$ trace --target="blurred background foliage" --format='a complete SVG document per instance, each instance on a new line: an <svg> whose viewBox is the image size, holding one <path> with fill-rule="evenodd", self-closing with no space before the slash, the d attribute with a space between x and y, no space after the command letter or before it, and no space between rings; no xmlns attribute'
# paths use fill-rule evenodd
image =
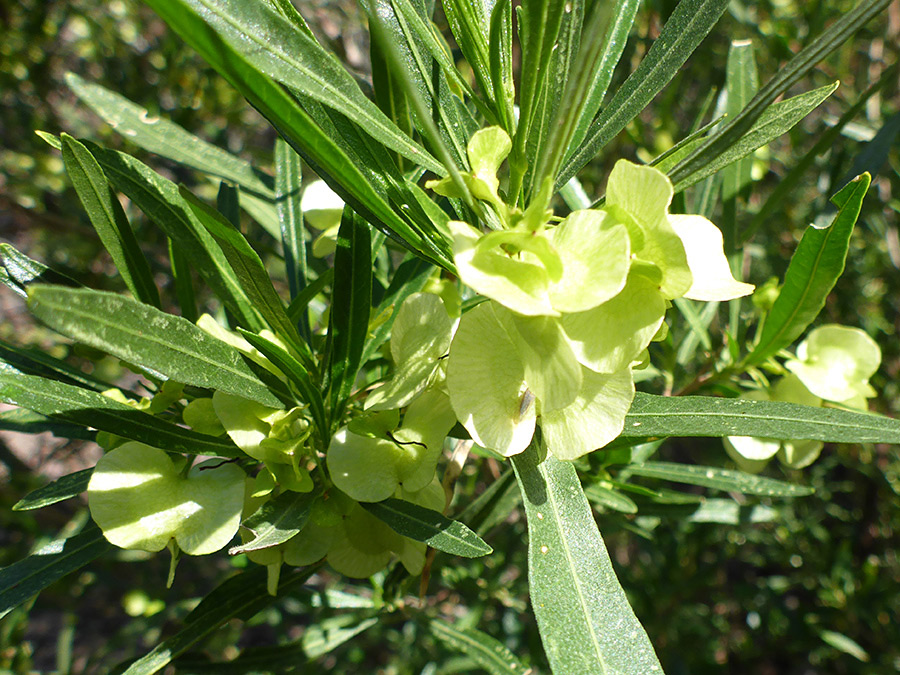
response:
<svg viewBox="0 0 900 675"><path fill-rule="evenodd" d="M819 461L801 472L770 466L768 473L816 487L814 497L772 504L771 518L729 526L655 515L624 516L598 507L597 516L624 585L668 673L900 673L900 457L895 446L828 446ZM63 131L146 157L77 102L62 80L68 69L103 85L266 168L271 165L272 129L138 1L0 0L0 239L96 288L121 288L66 176L59 155L33 134L34 130ZM203 652L182 660L180 672L204 672L206 658L231 659L243 648L311 641L306 625L326 619L337 628L364 625L371 612L391 610L388 619L318 659L292 658L297 672L448 673L469 671L473 665L430 637L425 622L437 615L485 630L541 672L547 670L526 597L525 520L515 511L487 536L496 553L475 562L438 556L425 600L417 600L417 583L397 572L352 585L322 573L308 591L286 599L245 624L231 623L206 642ZM779 209L762 223L748 244L749 280L759 285L783 272L804 228L825 211L828 197L856 173L868 169L875 178L853 238L847 269L819 319L863 328L879 342L885 358L872 383L881 394L872 405L883 414L900 415L900 141L900 100L896 75L814 162ZM165 590L166 558L121 551L60 582L0 621L0 672L108 672L117 661L146 651L234 567L249 563L217 556L182 562L174 589ZM620 157L650 159L686 134L724 79L726 54L731 40L752 40L762 82L830 21L856 4L850 0L734 0L716 28L663 94L582 174L588 195L598 196L611 165ZM738 226L747 226L766 199L817 140L899 56L900 2L896 3L797 86L797 92L840 79L839 90L801 124L757 155L757 178L737 209ZM48 479L92 463L90 446L41 437L31 446L6 433L0 439L0 567L87 517L82 504L66 503L35 512L11 512L12 503ZM297 2L318 35L362 79L367 78L367 37L355 2ZM676 4L675 0L644 0L618 79L637 64ZM29 321L16 297L0 296L0 337L21 344L53 344L49 335ZM659 451L663 459L721 466L729 464L718 439L668 440ZM499 465L490 460L468 464L458 493L476 495L499 475ZM165 284L165 240L137 211L128 212L148 252L156 252L160 282ZM150 157L151 164L184 182L197 182L190 173ZM55 347L86 366L78 346ZM275 244L259 239L277 265ZM114 378L118 363L100 363Z"/></svg>

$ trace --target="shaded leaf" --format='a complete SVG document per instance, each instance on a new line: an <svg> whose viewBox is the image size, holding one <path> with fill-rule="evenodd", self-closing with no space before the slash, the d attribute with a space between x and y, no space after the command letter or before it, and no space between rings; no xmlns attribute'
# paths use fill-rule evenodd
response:
<svg viewBox="0 0 900 675"><path fill-rule="evenodd" d="M523 665L502 643L482 631L472 628L458 628L444 621L432 620L429 624L429 628L432 634L453 650L469 657L479 666L492 675L518 675L525 672Z"/></svg>
<svg viewBox="0 0 900 675"><path fill-rule="evenodd" d="M480 557L490 553L494 550L466 526L459 522L447 518L438 512L398 499L388 499L382 502L370 503L360 502L361 506L391 527L397 533L415 540L425 542L428 546L450 554L468 558Z"/></svg>
<svg viewBox="0 0 900 675"><path fill-rule="evenodd" d="M277 497L265 503L253 514L240 523L254 534L253 539L241 545L230 548L228 554L233 555L274 547L287 541L300 532L308 520L312 504L320 495L319 491L304 493L285 491Z"/></svg>
<svg viewBox="0 0 900 675"><path fill-rule="evenodd" d="M675 482L712 488L725 491L730 491L761 496L776 497L796 497L805 496L815 493L812 488L734 470L666 462L644 462L646 463L628 465L625 470L628 474L664 479Z"/></svg>
<svg viewBox="0 0 900 675"><path fill-rule="evenodd" d="M37 509L74 497L86 491L93 469L89 468L62 477L29 493L11 508L15 511L21 511Z"/></svg>

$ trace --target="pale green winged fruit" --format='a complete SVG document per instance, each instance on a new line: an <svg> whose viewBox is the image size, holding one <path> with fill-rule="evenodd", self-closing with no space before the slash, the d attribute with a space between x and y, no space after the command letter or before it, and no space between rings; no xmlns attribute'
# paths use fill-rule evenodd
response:
<svg viewBox="0 0 900 675"><path fill-rule="evenodd" d="M392 496L400 487L413 492L423 489L432 481L445 437L456 421L449 399L439 388L429 388L412 401L406 412L402 424L396 427L397 411L377 413L368 423L365 418L338 431L332 439L327 452L327 463L330 476L336 487L357 501L378 502Z"/></svg>
<svg viewBox="0 0 900 675"><path fill-rule="evenodd" d="M108 540L117 547L155 552L162 550L174 539L181 551L193 555L209 554L223 548L237 532L243 507L246 476L238 466L218 460L209 460L191 468L185 477L165 451L137 442L128 442L105 454L97 463L88 486L88 500L92 517Z"/></svg>
<svg viewBox="0 0 900 675"><path fill-rule="evenodd" d="M440 297L430 293L413 293L405 300L398 310L392 329L390 349L395 368L392 379L373 391L366 400L366 409L383 410L404 407L426 388L434 378L442 360L448 352L455 324L451 319Z"/></svg>
<svg viewBox="0 0 900 675"><path fill-rule="evenodd" d="M284 488L305 493L313 489L313 484L305 466L305 461L309 451L307 443L312 427L304 415L304 409L298 406L288 411L270 408L244 398L216 391L211 399L217 417L233 442L249 456L263 463Z"/></svg>
<svg viewBox="0 0 900 675"><path fill-rule="evenodd" d="M828 324L812 330L806 340L799 345L796 358L785 363L786 368L795 373L809 390L821 398L864 410L867 406L865 401L876 393L869 383L869 379L877 370L881 361L881 351L876 342L865 332L857 328Z"/></svg>

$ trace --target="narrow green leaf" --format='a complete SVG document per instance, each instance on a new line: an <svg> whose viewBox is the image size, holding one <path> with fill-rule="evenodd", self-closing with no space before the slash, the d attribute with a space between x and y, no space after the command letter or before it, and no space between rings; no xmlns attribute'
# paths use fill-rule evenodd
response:
<svg viewBox="0 0 900 675"><path fill-rule="evenodd" d="M89 563L113 548L104 538L101 531L91 522L82 532L68 539L59 539L52 541L27 557L0 570L0 618L57 580Z"/></svg>
<svg viewBox="0 0 900 675"><path fill-rule="evenodd" d="M62 477L29 493L11 508L15 511L22 511L38 509L76 496L86 491L93 469L89 468Z"/></svg>
<svg viewBox="0 0 900 675"><path fill-rule="evenodd" d="M219 245L246 295L252 304L276 333L297 349L309 366L316 363L306 342L301 339L293 322L289 319L283 302L275 290L262 261L243 235L216 210L204 203L182 186L179 191L203 226L210 232Z"/></svg>
<svg viewBox="0 0 900 675"><path fill-rule="evenodd" d="M453 650L463 654L470 658L480 667L492 675L519 675L527 671L524 665L500 642L482 631L472 628L458 628L444 621L432 620L429 624L429 629L433 635Z"/></svg>
<svg viewBox="0 0 900 675"><path fill-rule="evenodd" d="M790 262L781 292L768 315L757 345L747 357L745 363L751 365L760 363L792 343L801 335L820 312L828 296L844 269L852 231L860 212L862 203L871 181L869 174L863 174L852 181L833 197L832 201L839 210L831 224L822 230L814 225L808 227Z"/></svg>
<svg viewBox="0 0 900 675"><path fill-rule="evenodd" d="M621 492L598 484L592 484L584 489L585 495L589 501L603 508L612 510L624 513L633 514L638 512L637 504L629 497Z"/></svg>
<svg viewBox="0 0 900 675"><path fill-rule="evenodd" d="M261 336L245 331L241 331L244 338L280 369L297 388L301 395L303 401L309 405L323 444L327 444L330 437L322 394L309 372L295 357L274 343Z"/></svg>
<svg viewBox="0 0 900 675"><path fill-rule="evenodd" d="M201 602L185 619L185 627L175 635L161 642L150 652L129 666L123 675L150 675L164 668L176 657L232 619L240 618L246 621L271 604L288 595L307 580L319 568L314 566L281 577L277 596L273 597L267 594L267 573L265 567L260 566L238 574L225 581L204 598Z"/></svg>
<svg viewBox="0 0 900 675"><path fill-rule="evenodd" d="M49 326L63 334L125 360L154 370L182 383L220 390L250 399L271 407L281 407L281 403L251 370L236 350L183 318L174 316L120 295L86 289L71 289L55 286L42 286L30 289L28 303L33 314Z"/></svg>
<svg viewBox="0 0 900 675"><path fill-rule="evenodd" d="M70 71L66 76L66 83L79 98L90 107L117 132L144 149L178 163L227 180L245 189L270 199L274 198L271 178L256 169L248 162L218 147L199 138L167 119L150 115L148 111L117 93L98 84L87 81Z"/></svg>
<svg viewBox="0 0 900 675"><path fill-rule="evenodd" d="M731 491L747 494L774 497L796 497L805 496L815 493L812 488L738 471L709 467L666 462L644 462L646 463L628 465L625 470L628 474L662 479L675 482L712 488L725 491Z"/></svg>
<svg viewBox="0 0 900 675"><path fill-rule="evenodd" d="M99 392L102 392L110 388L109 384L84 373L65 362L37 348L26 348L20 347L0 341L0 360L27 374L39 376L72 384Z"/></svg>
<svg viewBox="0 0 900 675"><path fill-rule="evenodd" d="M286 274L291 300L305 287L307 282L306 238L302 211L300 207L302 182L301 161L299 156L282 137L277 137L275 145L275 164L276 208L281 231L281 238L286 270ZM308 334L308 320L300 323Z"/></svg>
<svg viewBox="0 0 900 675"><path fill-rule="evenodd" d="M870 443L900 443L900 420L867 413L853 412L832 408L822 408L779 402L694 396L669 397L638 393L626 418L622 436L655 437L672 436L683 437L751 436L783 440L804 439L828 442Z"/></svg>
<svg viewBox="0 0 900 675"><path fill-rule="evenodd" d="M507 519L512 512L521 504L522 499L512 469L507 469L499 478L494 481L459 514L458 519L463 522L479 535L483 536L496 526Z"/></svg>
<svg viewBox="0 0 900 675"><path fill-rule="evenodd" d="M398 499L388 499L377 503L360 503L365 509L388 525L399 534L424 543L431 547L450 554L468 558L480 557L491 553L493 549L485 542L461 522L448 519L438 512Z"/></svg>
<svg viewBox="0 0 900 675"><path fill-rule="evenodd" d="M848 123L857 118L859 113L866 105L869 99L889 82L894 82L900 65L896 64L885 70L880 78L866 89L853 104L841 116L836 123L821 133L814 146L798 161L793 162L788 174L782 177L753 218L752 222L742 233L743 241L749 240L762 224L768 221L776 212L787 197L794 194L798 183L819 156L831 149Z"/></svg>
<svg viewBox="0 0 900 675"><path fill-rule="evenodd" d="M755 122L748 132L721 153L707 158L709 162L703 161L695 163L699 168L690 174L681 170L688 158L683 159L669 174L674 184L675 191L679 192L713 174L732 163L745 157L758 148L787 132L837 89L838 82L831 84L779 102L772 105Z"/></svg>
<svg viewBox="0 0 900 675"><path fill-rule="evenodd" d="M242 526L250 530L255 535L253 539L241 545L229 549L229 555L234 555L274 547L287 541L300 532L307 522L313 502L319 497L320 491L305 493L286 491L274 499L263 504L257 511L242 522Z"/></svg>
<svg viewBox="0 0 900 675"><path fill-rule="evenodd" d="M493 96L501 125L512 139L515 133L516 120L515 115L515 83L513 71L512 30L512 3L504 0L495 3L491 15L489 46L490 72L493 90Z"/></svg>
<svg viewBox="0 0 900 675"><path fill-rule="evenodd" d="M343 403L350 394L359 368L370 316L372 291L371 238L369 227L359 216L345 209L339 230L334 262L335 276L330 315L328 339L330 343L329 364L332 413L332 424L338 423L342 412Z"/></svg>
<svg viewBox="0 0 900 675"><path fill-rule="evenodd" d="M661 32L640 64L616 93L589 128L584 141L566 163L556 181L557 189L563 185L585 165L635 117L639 114L654 97L665 87L685 61L710 31L728 5L728 0L682 0L669 18Z"/></svg>
<svg viewBox="0 0 900 675"><path fill-rule="evenodd" d="M888 6L891 0L863 0L852 10L842 15L821 34L797 54L762 87L739 115L726 121L706 142L691 153L669 177L677 184L693 174L698 172L720 155L730 150L737 140L745 135L754 124L769 108L774 101L798 81L822 59L835 50L859 29Z"/></svg>
<svg viewBox="0 0 900 675"><path fill-rule="evenodd" d="M58 421L39 413L22 408L14 408L0 412L0 430L13 431L29 434L48 432L59 438L64 438L94 441L97 434L87 428Z"/></svg>
<svg viewBox="0 0 900 675"><path fill-rule="evenodd" d="M491 80L490 59L488 49L490 33L490 11L494 3L489 0L442 0L442 6L452 33L467 62L472 69L481 92L490 100L493 93ZM509 0L498 0L504 2Z"/></svg>
<svg viewBox="0 0 900 675"><path fill-rule="evenodd" d="M748 40L734 40L730 45L726 66L726 84L727 100L725 109L726 119L735 117L750 101L758 88L758 75L752 42ZM728 166L723 172L722 196L723 200L735 199L750 182L752 161L748 158L744 158ZM726 246L726 253L731 253L732 247Z"/></svg>
<svg viewBox="0 0 900 675"><path fill-rule="evenodd" d="M135 298L159 308L160 300L150 267L140 248L123 209L98 163L86 148L74 138L66 134L61 134L62 154L66 170L87 213L104 246L109 253L122 279Z"/></svg>
<svg viewBox="0 0 900 675"><path fill-rule="evenodd" d="M355 613L329 617L307 628L301 640L301 646L306 657L311 660L319 658L329 653L335 649L379 622L378 617L368 617L360 620L360 616L365 616L369 612Z"/></svg>
<svg viewBox="0 0 900 675"><path fill-rule="evenodd" d="M229 441L203 434L181 427L89 390L36 376L26 375L0 361L0 401L19 406L62 421L111 433L129 440L139 441L164 450L221 457L238 457L244 454Z"/></svg>
<svg viewBox="0 0 900 675"><path fill-rule="evenodd" d="M823 641L832 647L857 659L862 662L870 662L870 655L855 641L849 637L841 633L828 630L822 630L819 634Z"/></svg>
<svg viewBox="0 0 900 675"><path fill-rule="evenodd" d="M315 296L321 293L325 287L332 283L334 276L334 268L330 267L303 289L291 303L287 310L288 315L292 321L299 321L304 311Z"/></svg>
<svg viewBox="0 0 900 675"><path fill-rule="evenodd" d="M402 132L362 92L352 77L334 55L328 52L312 37L302 31L297 31L290 21L266 3L235 0L183 0L238 53L261 72L337 111L351 119L381 144L435 173L445 175L444 167L420 146Z"/></svg>
<svg viewBox="0 0 900 675"><path fill-rule="evenodd" d="M615 4L613 17L607 29L604 49L594 76L588 89L585 103L578 118L572 138L569 145L569 155L581 146L591 124L599 111L615 70L623 51L641 0L622 0Z"/></svg>
<svg viewBox="0 0 900 675"><path fill-rule="evenodd" d="M24 297L30 284L56 284L74 287L82 286L77 281L42 264L21 253L10 244L6 243L0 243L0 269L5 269L8 279L7 285L13 290Z"/></svg>
<svg viewBox="0 0 900 675"><path fill-rule="evenodd" d="M177 186L131 156L85 141L84 144L101 166L114 186L129 197L178 247L180 251L190 262L190 266L200 274L212 290L246 327L258 330L265 325L248 300L221 250L207 230L199 223L193 212L179 193Z"/></svg>
<svg viewBox="0 0 900 675"><path fill-rule="evenodd" d="M192 323L196 323L199 316L191 271L191 266L187 256L173 239L167 237L167 246L172 276L174 281L175 293L181 316Z"/></svg>
<svg viewBox="0 0 900 675"><path fill-rule="evenodd" d="M512 462L524 500L529 536L529 583L531 602L551 669L556 673L615 673L639 675L663 672L645 631L637 619L619 582L572 463L558 460L549 454L542 462L533 443L526 451L513 457Z"/></svg>
<svg viewBox="0 0 900 675"><path fill-rule="evenodd" d="M449 252L435 246L412 227L389 203L385 191L370 181L346 153L284 89L255 69L181 0L147 0L153 9L189 44L193 47L278 129L290 144L341 197L365 218L407 248L449 270L455 269Z"/></svg>

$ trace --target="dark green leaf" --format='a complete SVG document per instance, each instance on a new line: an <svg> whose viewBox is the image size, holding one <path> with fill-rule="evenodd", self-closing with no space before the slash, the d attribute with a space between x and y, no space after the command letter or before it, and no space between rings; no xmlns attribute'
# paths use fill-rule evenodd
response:
<svg viewBox="0 0 900 675"><path fill-rule="evenodd" d="M288 316L294 321L299 321L307 307L314 297L323 291L325 287L333 281L334 275L334 268L330 267L307 286L296 296L287 309Z"/></svg>
<svg viewBox="0 0 900 675"><path fill-rule="evenodd" d="M132 363L146 367L182 383L219 390L256 401L271 407L281 407L281 403L251 370L233 347L212 336L183 318L174 316L120 295L86 289L71 289L55 286L41 286L30 289L28 302L31 312L48 325L63 334Z"/></svg>
<svg viewBox="0 0 900 675"><path fill-rule="evenodd" d="M862 203L871 181L869 174L863 174L855 179L834 196L831 201L840 209L828 228L820 229L812 225L808 227L790 262L781 291L767 318L757 345L744 361L748 364L758 364L794 342L806 329L822 309L828 296L844 269L852 231L860 212Z"/></svg>
<svg viewBox="0 0 900 675"><path fill-rule="evenodd" d="M822 408L779 402L694 396L669 397L638 393L626 418L622 436L675 436L686 437L751 436L784 440L800 439L819 440L827 442L875 443L900 443L900 421L874 414L847 411L833 408Z"/></svg>
<svg viewBox="0 0 900 675"><path fill-rule="evenodd" d="M432 620L429 624L429 628L432 634L453 650L466 655L480 667L492 675L518 675L527 672L523 665L502 643L485 633L473 628L458 628L444 621Z"/></svg>
<svg viewBox="0 0 900 675"><path fill-rule="evenodd" d="M686 160L683 160L669 173L677 193L713 174L736 161L745 157L755 150L783 134L794 126L837 89L838 83L831 84L779 102L772 105L757 119L751 129L743 136L721 153L710 157L708 162L699 162L697 171L685 174L681 169Z"/></svg>
<svg viewBox="0 0 900 675"><path fill-rule="evenodd" d="M180 0L147 0L150 4L176 32L192 46L277 128L286 139L354 210L411 250L449 270L454 268L449 254L416 231L388 203L386 194L366 177L342 149L285 90L253 67Z"/></svg>
<svg viewBox="0 0 900 675"><path fill-rule="evenodd" d="M614 5L614 15L607 29L605 46L597 68L588 90L585 103L577 122L569 147L569 153L574 152L582 143L592 122L599 111L615 70L623 51L641 0L622 0Z"/></svg>
<svg viewBox="0 0 900 675"><path fill-rule="evenodd" d="M164 668L176 657L229 621L234 618L249 619L267 606L288 595L297 587L303 584L318 568L312 567L281 577L277 598L267 594L266 567L256 567L251 570L239 573L224 582L203 599L200 604L185 618L185 627L177 634L161 642L150 652L130 665L123 675L150 675Z"/></svg>
<svg viewBox="0 0 900 675"><path fill-rule="evenodd" d="M303 215L300 207L302 181L300 156L279 136L275 145L275 164L276 206L281 232L281 237L290 296L292 301L307 284L306 236L303 221ZM302 322L306 332L308 332L308 322Z"/></svg>
<svg viewBox="0 0 900 675"><path fill-rule="evenodd" d="M0 359L27 374L40 376L76 385L99 392L109 389L109 384L85 374L78 369L61 360L37 348L25 348L6 343L0 342Z"/></svg>
<svg viewBox="0 0 900 675"><path fill-rule="evenodd" d="M192 431L153 416L93 391L20 372L0 361L0 401L38 412L49 417L85 427L90 427L132 440L139 441L161 449L187 453L226 457L244 456L242 452L228 441Z"/></svg>
<svg viewBox="0 0 900 675"><path fill-rule="evenodd" d="M128 196L178 247L180 251L190 262L190 266L198 272L214 292L246 327L259 331L265 325L248 300L221 250L208 232L198 221L192 210L178 192L177 186L131 156L104 148L89 142L84 142L87 148L99 163L114 186Z"/></svg>
<svg viewBox="0 0 900 675"><path fill-rule="evenodd" d="M184 253L179 245L167 236L167 246L171 271L174 282L175 293L180 311L182 317L195 324L199 317L191 272L191 267L188 256Z"/></svg>
<svg viewBox="0 0 900 675"><path fill-rule="evenodd" d="M493 94L488 48L490 33L490 12L493 2L487 2L467 0L442 0L442 6L452 33L467 62L472 69L480 89L489 99ZM509 0L499 0L499 2L506 2Z"/></svg>
<svg viewBox="0 0 900 675"><path fill-rule="evenodd" d="M13 431L29 434L48 432L59 438L76 439L94 441L97 434L87 428L55 420L44 415L22 408L16 408L0 412L0 430Z"/></svg>
<svg viewBox="0 0 900 675"><path fill-rule="evenodd" d="M243 521L242 526L253 532L253 539L241 545L230 548L228 552L232 555L274 547L287 541L300 532L308 520L312 505L320 494L319 490L306 493L286 491L274 499L265 503L253 514Z"/></svg>
<svg viewBox="0 0 900 675"><path fill-rule="evenodd" d="M463 522L480 535L484 535L509 516L512 511L518 507L521 502L521 494L517 487L513 470L508 468L499 478L495 480L459 514L458 519Z"/></svg>
<svg viewBox="0 0 900 675"><path fill-rule="evenodd" d="M796 497L805 496L815 493L812 488L738 471L709 467L666 462L644 462L646 463L628 465L625 470L628 474L662 479L676 482L753 495L775 497Z"/></svg>
<svg viewBox="0 0 900 675"><path fill-rule="evenodd" d="M557 673L615 673L639 675L663 672L645 631L637 619L619 582L572 463L558 460L549 454L542 462L533 443L526 451L513 457L512 461L524 500L529 534L529 584L532 607L536 617L546 655L552 670Z"/></svg>
<svg viewBox="0 0 900 675"><path fill-rule="evenodd" d="M202 202L182 186L179 191L194 212L200 222L212 235L219 245L246 295L252 304L276 333L297 349L308 365L314 364L314 359L308 346L300 337L295 326L288 317L283 302L275 290L262 261L243 235L216 210Z"/></svg>
<svg viewBox="0 0 900 675"><path fill-rule="evenodd" d="M754 124L770 107L774 101L798 81L822 59L840 46L855 32L888 6L891 0L864 0L852 10L844 14L795 56L783 67L778 70L776 75L763 86L739 115L726 121L704 144L693 151L670 176L674 184L680 183L715 160L720 155L730 150L738 140L746 134Z"/></svg>
<svg viewBox="0 0 900 675"><path fill-rule="evenodd" d="M365 616L371 612L355 613L329 617L316 624L309 626L301 639L301 646L306 657L311 660L316 659L329 653L352 638L378 623L378 617Z"/></svg>
<svg viewBox="0 0 900 675"><path fill-rule="evenodd" d="M667 21L660 34L638 67L620 88L589 128L584 141L566 163L556 182L557 189L564 184L588 162L632 120L668 83L688 57L708 34L728 5L728 0L682 0Z"/></svg>
<svg viewBox="0 0 900 675"><path fill-rule="evenodd" d="M122 279L135 298L158 308L160 304L159 295L149 265L140 248L123 209L98 163L83 145L67 134L61 134L62 154L66 170L87 213L97 233L111 257Z"/></svg>
<svg viewBox="0 0 900 675"><path fill-rule="evenodd" d="M29 285L35 283L56 284L74 287L79 287L81 284L66 275L55 271L21 253L11 245L6 243L0 243L0 269L4 269L6 273L6 285L24 297Z"/></svg>
<svg viewBox="0 0 900 675"><path fill-rule="evenodd" d="M15 511L21 511L38 509L76 496L86 491L93 469L90 468L66 475L46 485L31 492L11 507Z"/></svg>
<svg viewBox="0 0 900 675"><path fill-rule="evenodd" d="M726 119L735 117L750 101L758 88L758 75L752 42L748 40L733 41L729 49L726 67L726 94L727 98L725 107ZM722 196L723 200L734 199L751 181L751 159L745 158L728 166L723 172ZM731 247L726 247L726 252L730 253Z"/></svg>
<svg viewBox="0 0 900 675"><path fill-rule="evenodd" d="M589 501L601 507L624 513L633 514L638 512L638 508L634 501L626 495L619 491L597 484L593 484L586 487L584 490L585 495Z"/></svg>
<svg viewBox="0 0 900 675"><path fill-rule="evenodd" d="M267 3L236 0L185 0L184 4L192 8L227 44L261 72L348 117L380 143L415 163L441 175L445 174L443 167L420 146L399 130L362 92L352 77L334 55L324 50L314 38L303 31L297 31L292 23Z"/></svg>
<svg viewBox="0 0 900 675"><path fill-rule="evenodd" d="M50 542L26 558L0 570L0 619L14 608L37 594L46 587L69 573L79 569L113 548L104 538L101 531L92 522L80 533L68 539L58 539Z"/></svg>
<svg viewBox="0 0 900 675"><path fill-rule="evenodd" d="M491 553L493 549L466 526L459 522L447 518L438 512L398 499L388 499L377 503L360 503L365 509L388 525L399 534L424 543L431 547L450 554L468 558L480 557Z"/></svg>
<svg viewBox="0 0 900 675"><path fill-rule="evenodd" d="M86 81L74 73L66 73L66 83L81 100L89 106L115 130L144 149L181 164L224 179L267 198L273 199L272 179L256 169L248 162L190 133L180 126L164 118L150 115L148 111L117 93L98 84Z"/></svg>
<svg viewBox="0 0 900 675"><path fill-rule="evenodd" d="M371 238L369 227L360 217L345 209L339 230L334 262L335 278L330 315L329 330L330 353L329 364L333 424L339 421L343 403L350 394L359 368L369 323L372 293Z"/></svg>

